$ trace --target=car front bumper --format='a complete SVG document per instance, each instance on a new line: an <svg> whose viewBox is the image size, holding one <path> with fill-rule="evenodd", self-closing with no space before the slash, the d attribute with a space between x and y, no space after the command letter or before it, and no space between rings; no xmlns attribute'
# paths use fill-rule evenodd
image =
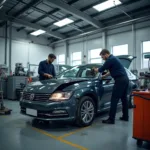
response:
<svg viewBox="0 0 150 150"><path fill-rule="evenodd" d="M45 102L37 101L21 100L20 101L20 108L21 114L33 117L40 120L48 120L46 121L55 120L66 120L70 121L75 119L76 109L76 101L73 97L72 99L66 101L60 102L55 102L49 101ZM36 115L31 113L26 112L29 110L31 110L36 112Z"/></svg>

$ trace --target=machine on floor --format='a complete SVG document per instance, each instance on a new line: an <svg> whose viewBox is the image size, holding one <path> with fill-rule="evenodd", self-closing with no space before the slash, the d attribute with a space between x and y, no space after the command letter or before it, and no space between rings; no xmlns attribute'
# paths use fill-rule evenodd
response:
<svg viewBox="0 0 150 150"><path fill-rule="evenodd" d="M15 72L14 71L13 75L8 76L7 79L7 99L14 100L19 100L20 96L21 93L26 85L27 85L28 81L27 73L24 68L22 64L23 63L16 63L15 67L16 65Z"/></svg>

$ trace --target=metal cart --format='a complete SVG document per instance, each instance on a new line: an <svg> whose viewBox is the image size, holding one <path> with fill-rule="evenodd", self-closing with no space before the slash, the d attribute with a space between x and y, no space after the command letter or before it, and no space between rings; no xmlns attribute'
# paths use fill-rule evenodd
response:
<svg viewBox="0 0 150 150"><path fill-rule="evenodd" d="M133 117L133 138L137 139L137 145L141 147L143 143L143 141L145 141L150 142L150 129L149 131L150 123L150 91L136 91L132 94L134 97L134 104L135 108L134 106Z"/></svg>

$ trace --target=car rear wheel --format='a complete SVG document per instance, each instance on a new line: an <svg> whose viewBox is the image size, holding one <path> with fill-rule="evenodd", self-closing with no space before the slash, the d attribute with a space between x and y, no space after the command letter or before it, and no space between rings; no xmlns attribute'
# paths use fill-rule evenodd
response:
<svg viewBox="0 0 150 150"><path fill-rule="evenodd" d="M76 122L77 125L83 127L91 125L95 117L96 107L95 108L95 103L91 97L87 96L86 96L82 98L81 99L79 102L77 111Z"/></svg>

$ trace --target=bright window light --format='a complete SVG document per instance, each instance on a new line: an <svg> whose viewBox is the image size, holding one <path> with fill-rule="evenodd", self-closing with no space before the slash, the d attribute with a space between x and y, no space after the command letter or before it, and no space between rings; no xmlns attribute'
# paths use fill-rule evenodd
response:
<svg viewBox="0 0 150 150"><path fill-rule="evenodd" d="M114 56L124 55L128 55L128 44L124 44L124 45L113 46L112 48L112 52Z"/></svg>
<svg viewBox="0 0 150 150"><path fill-rule="evenodd" d="M121 0L107 0L107 1L94 6L92 7L95 9L100 12L100 11L104 11L105 10L116 6L122 4L120 1Z"/></svg>
<svg viewBox="0 0 150 150"><path fill-rule="evenodd" d="M46 32L47 31L42 30L39 30L35 31L29 34L36 36L37 36Z"/></svg>
<svg viewBox="0 0 150 150"><path fill-rule="evenodd" d="M71 23L74 22L74 21L68 18L66 18L62 20L55 23L53 24L59 27L61 27Z"/></svg>
<svg viewBox="0 0 150 150"><path fill-rule="evenodd" d="M148 67L148 59L145 59L144 56L148 53L150 53L150 41L144 41L142 44L142 56L143 54L142 59L143 57L142 65L142 69L147 69Z"/></svg>
<svg viewBox="0 0 150 150"><path fill-rule="evenodd" d="M98 48L100 49L94 49L90 50L90 55L89 53L90 57L90 63L102 63L102 59L99 54L100 54L100 53L102 49L103 48Z"/></svg>

